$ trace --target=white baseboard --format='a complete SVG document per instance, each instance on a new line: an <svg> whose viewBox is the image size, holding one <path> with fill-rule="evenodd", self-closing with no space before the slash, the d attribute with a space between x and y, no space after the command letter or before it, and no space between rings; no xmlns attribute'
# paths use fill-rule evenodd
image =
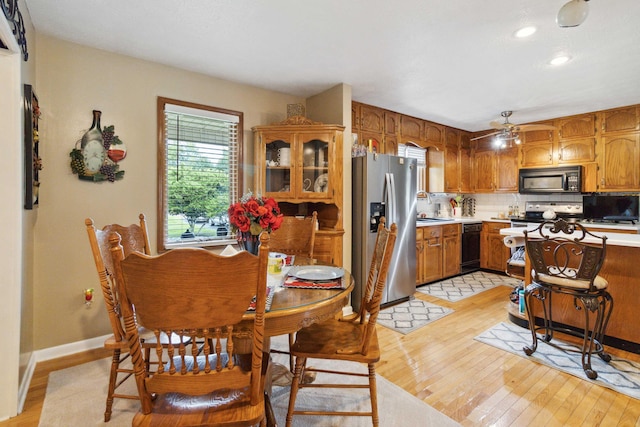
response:
<svg viewBox="0 0 640 427"><path fill-rule="evenodd" d="M36 362L44 361L77 353L102 347L106 339L111 336L110 334L85 340L71 343L49 348L38 350L35 353Z"/></svg>

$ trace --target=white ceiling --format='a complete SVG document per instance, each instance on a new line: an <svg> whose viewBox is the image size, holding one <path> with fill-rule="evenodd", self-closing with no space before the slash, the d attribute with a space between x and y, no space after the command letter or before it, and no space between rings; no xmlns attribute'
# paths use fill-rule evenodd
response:
<svg viewBox="0 0 640 427"><path fill-rule="evenodd" d="M555 22L556 13L567 0L194 0L25 0L37 32L69 41L306 98L342 82L351 85L354 100L470 131L488 129L490 120L500 120L502 110L514 110L511 122L522 123L640 103L640 0L590 0L590 14L582 26L560 29ZM539 30L529 39L516 39L512 33L526 25L535 25ZM571 54L572 60L563 66L550 67L548 60L561 53Z"/></svg>

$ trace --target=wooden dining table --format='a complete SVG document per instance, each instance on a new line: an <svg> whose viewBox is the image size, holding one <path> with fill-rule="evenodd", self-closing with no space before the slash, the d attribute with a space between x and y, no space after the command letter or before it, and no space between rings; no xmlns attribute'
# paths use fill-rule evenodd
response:
<svg viewBox="0 0 640 427"><path fill-rule="evenodd" d="M265 314L265 337L270 337L294 333L312 324L324 321L337 315L348 302L349 296L354 287L354 280L349 271L345 270L342 279L343 287L339 289L317 289L289 288L281 286L286 276L286 267L282 274L270 277L270 284L277 283L272 287L273 297L270 309ZM268 338L265 342L263 361L265 377L265 403L268 426L277 426L269 400L271 389L270 376L271 372L269 352L270 344ZM323 263L310 259L296 257L294 266L310 265L323 265ZM255 314L249 310L244 317L247 327L251 327ZM242 353L237 346L242 344L236 342L236 351Z"/></svg>

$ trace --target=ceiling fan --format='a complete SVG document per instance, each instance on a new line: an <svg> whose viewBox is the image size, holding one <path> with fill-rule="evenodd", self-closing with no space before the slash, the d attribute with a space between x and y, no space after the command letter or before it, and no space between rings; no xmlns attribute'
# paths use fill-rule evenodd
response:
<svg viewBox="0 0 640 427"><path fill-rule="evenodd" d="M499 139L504 140L516 140L516 143L519 143L519 133L522 132L544 130L553 130L558 129L554 126L541 124L527 124L519 125L509 122L509 118L512 114L512 111L502 111L501 116L505 118L503 123L496 121L491 121L490 124L491 128L496 129L496 131L470 139L472 140L476 140L487 137L495 136Z"/></svg>

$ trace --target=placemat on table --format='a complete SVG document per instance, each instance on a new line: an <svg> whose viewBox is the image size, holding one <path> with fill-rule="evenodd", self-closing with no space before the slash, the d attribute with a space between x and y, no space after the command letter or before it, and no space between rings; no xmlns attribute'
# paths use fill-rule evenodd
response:
<svg viewBox="0 0 640 427"><path fill-rule="evenodd" d="M304 281L290 275L284 282L283 286L289 288L296 288L319 289L342 289L343 287L341 278L339 279L328 281Z"/></svg>

